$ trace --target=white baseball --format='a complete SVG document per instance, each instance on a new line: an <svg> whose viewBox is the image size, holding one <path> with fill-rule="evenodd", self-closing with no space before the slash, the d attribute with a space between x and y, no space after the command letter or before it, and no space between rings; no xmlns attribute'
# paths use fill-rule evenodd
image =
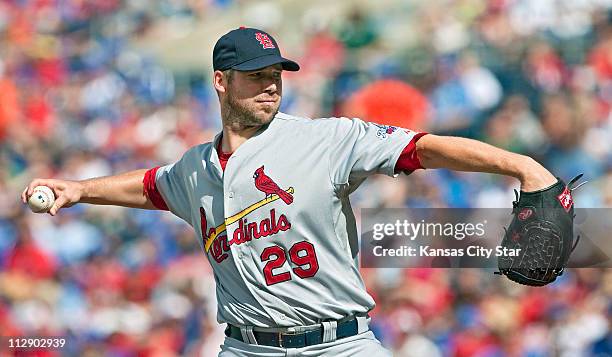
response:
<svg viewBox="0 0 612 357"><path fill-rule="evenodd" d="M31 210L36 213L43 213L48 212L53 205L55 201L55 196L53 192L50 187L44 186L36 186L33 190L32 194L28 200L28 204Z"/></svg>

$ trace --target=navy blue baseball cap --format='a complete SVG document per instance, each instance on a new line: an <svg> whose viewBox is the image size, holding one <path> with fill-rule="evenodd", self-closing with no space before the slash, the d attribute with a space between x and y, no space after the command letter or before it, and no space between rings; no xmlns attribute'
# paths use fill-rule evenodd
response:
<svg viewBox="0 0 612 357"><path fill-rule="evenodd" d="M281 64L283 69L289 71L298 71L300 68L297 63L281 56L280 50L274 38L264 31L252 28L243 27L231 31L221 37L214 46L213 55L213 69L222 71L229 69L234 69L242 71L256 70L275 64Z"/></svg>

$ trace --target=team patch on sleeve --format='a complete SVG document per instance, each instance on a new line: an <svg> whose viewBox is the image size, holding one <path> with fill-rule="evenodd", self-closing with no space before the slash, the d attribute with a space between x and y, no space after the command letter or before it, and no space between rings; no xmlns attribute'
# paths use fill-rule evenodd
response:
<svg viewBox="0 0 612 357"><path fill-rule="evenodd" d="M376 134L377 137L382 140L386 139L389 135L391 135L398 130L398 128L394 126L377 124L378 123L371 123L374 125L378 127L379 128Z"/></svg>

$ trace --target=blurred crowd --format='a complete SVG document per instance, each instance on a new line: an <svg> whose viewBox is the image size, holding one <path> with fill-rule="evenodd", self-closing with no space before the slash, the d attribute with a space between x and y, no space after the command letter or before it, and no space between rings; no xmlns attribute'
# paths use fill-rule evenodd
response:
<svg viewBox="0 0 612 357"><path fill-rule="evenodd" d="M236 0L161 0L149 1L18 0L0 2L0 336L68 336L66 350L38 354L83 356L186 355L216 356L224 329L216 323L215 281L190 227L169 213L77 204L55 217L31 214L18 198L23 188L34 177L84 179L175 162L188 147L210 140L220 128L217 98L211 86L210 72L170 70L156 58L132 43L165 22L179 20L191 27L214 19L217 14L242 8L248 2ZM567 180L581 172L590 182L575 193L579 207L612 207L612 2L605 0L468 0L423 2L399 1L343 6L339 14L316 7L284 20L294 28L286 43L281 42L284 54L299 61L303 70L286 75L282 110L291 114L315 117L360 115L365 119L393 116L408 128L442 134L467 136L536 158L554 173ZM383 343L399 356L611 356L612 271L604 269L570 269L553 286L525 289L480 269L362 269L366 285L377 302L371 327ZM353 207L361 207L509 207L517 181L489 175L428 170L395 179L372 177L352 196ZM266 29L275 35L289 25L268 15ZM279 3L265 2L266 11L273 15L285 11ZM377 97L366 94L375 85ZM227 30L244 24L230 23Z"/></svg>

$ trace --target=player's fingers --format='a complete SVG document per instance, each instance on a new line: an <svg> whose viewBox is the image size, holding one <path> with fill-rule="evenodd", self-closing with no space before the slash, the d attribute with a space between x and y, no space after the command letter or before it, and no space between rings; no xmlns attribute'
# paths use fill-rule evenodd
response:
<svg viewBox="0 0 612 357"><path fill-rule="evenodd" d="M29 184L28 189L27 197L31 196L35 187L40 186L45 186L50 187L56 197L60 196L61 192L65 189L66 185L64 181L53 179L35 179Z"/></svg>
<svg viewBox="0 0 612 357"><path fill-rule="evenodd" d="M38 186L45 186L49 187L53 189L55 180L51 179L33 179L28 186L27 193L27 197L31 196L33 193L34 188Z"/></svg>
<svg viewBox="0 0 612 357"><path fill-rule="evenodd" d="M26 187L23 191L21 195L22 202L25 203L26 203L28 198L27 196L28 188L30 187Z"/></svg>
<svg viewBox="0 0 612 357"><path fill-rule="evenodd" d="M52 185L53 186L48 186L53 192L56 198L57 197L62 196L63 191L66 189L66 185L64 182L55 180Z"/></svg>
<svg viewBox="0 0 612 357"><path fill-rule="evenodd" d="M49 213L53 216L55 216L61 207L62 208L68 201L68 200L65 195L61 195L56 199L54 204L49 211Z"/></svg>

